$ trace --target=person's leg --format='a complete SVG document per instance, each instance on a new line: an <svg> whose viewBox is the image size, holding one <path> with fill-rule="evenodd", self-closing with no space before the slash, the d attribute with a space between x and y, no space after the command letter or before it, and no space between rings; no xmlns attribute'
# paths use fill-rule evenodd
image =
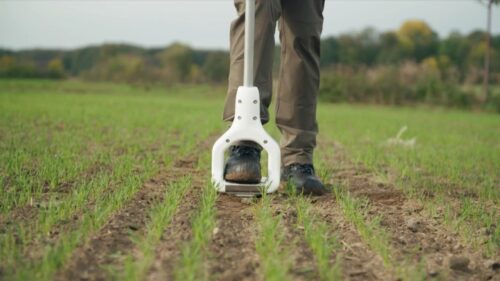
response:
<svg viewBox="0 0 500 281"><path fill-rule="evenodd" d="M313 158L313 151L316 145L316 137L318 130L316 119L316 106L320 74L319 64L320 52L320 37L322 30L324 0L284 0L282 4L282 16L279 23L281 45L281 61L276 110L276 123L282 134L281 142L282 166L298 163L303 164L312 164Z"/></svg>
<svg viewBox="0 0 500 281"><path fill-rule="evenodd" d="M281 142L282 164L282 181L288 181L296 187L298 193L318 195L324 194L326 191L321 181L315 174L313 163L313 151L316 145L316 137L318 130L316 119L316 106L320 74L319 64L320 50L320 39L323 23L323 16L324 0L284 0L282 4L282 17L280 21L280 36L282 45L280 75L276 112L276 122L282 134Z"/></svg>
<svg viewBox="0 0 500 281"><path fill-rule="evenodd" d="M281 7L280 0L256 0L255 28L254 71L254 85L259 89L261 100L261 115L262 123L267 123L269 119L268 108L271 102L272 92L272 65L273 61L275 44L274 35L276 27L276 22L279 17ZM232 22L230 32L230 68L228 86L228 90L223 115L224 121L232 121L234 117L234 109L236 92L239 86L243 86L244 50L245 0L234 0L237 13L237 18Z"/></svg>

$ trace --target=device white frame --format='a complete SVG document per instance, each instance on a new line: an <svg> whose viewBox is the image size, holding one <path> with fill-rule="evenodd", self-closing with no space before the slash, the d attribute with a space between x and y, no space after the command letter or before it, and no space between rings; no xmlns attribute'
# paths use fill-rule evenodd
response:
<svg viewBox="0 0 500 281"><path fill-rule="evenodd" d="M234 120L229 130L224 133L214 144L212 152L212 181L214 185L219 192L226 192L226 185L235 185L235 183L224 181L224 152L232 145L240 141L252 141L260 145L268 154L268 161L267 165L268 171L268 176L262 180L260 184L254 185L266 191L266 193L272 193L278 189L280 182L280 148L278 144L264 129L261 123L260 117L260 106L259 93L257 87L245 87L243 86L238 88L236 97L235 116Z"/></svg>

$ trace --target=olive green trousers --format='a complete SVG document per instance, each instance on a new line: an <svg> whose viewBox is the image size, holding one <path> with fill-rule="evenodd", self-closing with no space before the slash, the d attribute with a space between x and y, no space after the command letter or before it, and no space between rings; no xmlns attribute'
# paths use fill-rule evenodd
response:
<svg viewBox="0 0 500 281"><path fill-rule="evenodd" d="M276 123L282 135L280 142L283 167L295 163L312 164L318 129L316 118L316 108L320 77L320 37L323 26L323 16L324 0L256 0L254 78L254 85L259 88L261 99L261 119L264 124L269 121L268 108L271 102L273 81L272 72L274 56L276 23L278 23L281 45L281 61L276 103ZM234 107L237 88L243 84L244 54L244 37L245 5L244 0L234 0L238 17L232 22L230 30L230 67L228 91L223 116L224 121L232 121L234 116Z"/></svg>

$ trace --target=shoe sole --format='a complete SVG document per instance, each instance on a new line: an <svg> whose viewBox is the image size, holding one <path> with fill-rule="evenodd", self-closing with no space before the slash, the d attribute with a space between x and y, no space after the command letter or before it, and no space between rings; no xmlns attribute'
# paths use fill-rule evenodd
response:
<svg viewBox="0 0 500 281"><path fill-rule="evenodd" d="M229 173L224 176L224 180L237 183L252 184L257 184L261 182L261 177L259 174L258 176L253 174L245 173L239 172L241 173Z"/></svg>

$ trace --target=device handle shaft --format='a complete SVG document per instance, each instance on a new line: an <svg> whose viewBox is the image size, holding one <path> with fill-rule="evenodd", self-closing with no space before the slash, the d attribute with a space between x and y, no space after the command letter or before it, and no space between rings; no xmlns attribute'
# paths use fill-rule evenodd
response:
<svg viewBox="0 0 500 281"><path fill-rule="evenodd" d="M253 87L254 73L253 74L254 62L254 48L255 40L254 42L255 24L255 0L246 0L245 13L245 22L244 61L244 83L243 83L245 87Z"/></svg>

